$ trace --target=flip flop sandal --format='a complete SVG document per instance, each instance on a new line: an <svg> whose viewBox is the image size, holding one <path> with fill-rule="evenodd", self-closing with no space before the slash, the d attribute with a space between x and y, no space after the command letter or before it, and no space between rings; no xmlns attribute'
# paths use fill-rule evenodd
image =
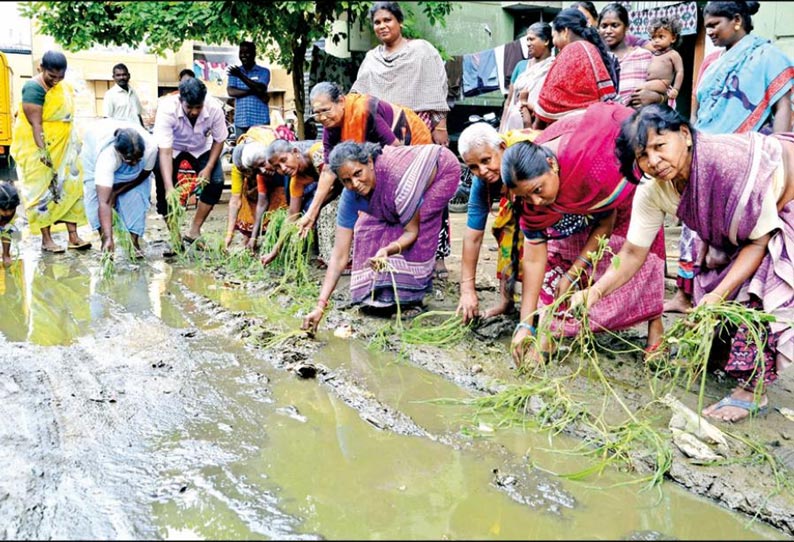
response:
<svg viewBox="0 0 794 542"><path fill-rule="evenodd" d="M46 247L42 247L42 252L57 254L64 253L66 252L66 249L60 246L58 246L54 248Z"/></svg>
<svg viewBox="0 0 794 542"><path fill-rule="evenodd" d="M447 280L449 277L449 271L445 269L441 269L443 270L434 270L434 276L436 279L443 280Z"/></svg>
<svg viewBox="0 0 794 542"><path fill-rule="evenodd" d="M423 306L412 306L400 310L400 316L401 320L405 321L409 321L413 319L427 311L427 309ZM392 318L396 320L398 314L395 312Z"/></svg>
<svg viewBox="0 0 794 542"><path fill-rule="evenodd" d="M185 244L189 247L193 247L197 250L203 251L206 250L206 246L204 242L200 238L194 239L187 236L183 236L182 238Z"/></svg>
<svg viewBox="0 0 794 542"><path fill-rule="evenodd" d="M68 244L68 249L73 250L87 250L91 248L91 242L87 241L82 242L84 243L76 244Z"/></svg>
<svg viewBox="0 0 794 542"><path fill-rule="evenodd" d="M726 396L717 403L711 413L711 415L705 416L718 421L729 421L732 423L740 422L748 417L757 417L762 416L768 412L768 405L760 406L755 403L750 401L746 401L728 396ZM735 421L727 420L723 420L711 416L717 411L722 408L728 406L742 409L748 412L748 416Z"/></svg>

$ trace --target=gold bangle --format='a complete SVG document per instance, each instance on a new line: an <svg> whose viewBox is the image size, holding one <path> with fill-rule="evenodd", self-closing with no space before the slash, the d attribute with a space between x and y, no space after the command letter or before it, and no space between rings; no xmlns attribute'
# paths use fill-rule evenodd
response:
<svg viewBox="0 0 794 542"><path fill-rule="evenodd" d="M460 284L462 284L466 282L473 281L475 280L475 277L474 276L464 279L462 279L460 280Z"/></svg>
<svg viewBox="0 0 794 542"><path fill-rule="evenodd" d="M661 94L660 102L658 103L663 104L667 101L667 97L663 94Z"/></svg>
<svg viewBox="0 0 794 542"><path fill-rule="evenodd" d="M432 130L434 131L438 130L439 131L447 131L447 129L443 127L439 127L437 126Z"/></svg>

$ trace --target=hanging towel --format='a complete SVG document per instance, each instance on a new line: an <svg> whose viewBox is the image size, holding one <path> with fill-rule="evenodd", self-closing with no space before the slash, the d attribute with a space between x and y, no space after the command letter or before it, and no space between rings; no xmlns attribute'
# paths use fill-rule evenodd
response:
<svg viewBox="0 0 794 542"><path fill-rule="evenodd" d="M463 56L457 55L445 62L445 70L447 75L448 85L447 103L451 108L454 104L454 103L462 97L462 82L463 68L462 64L463 60Z"/></svg>
<svg viewBox="0 0 794 542"><path fill-rule="evenodd" d="M480 53L476 53L472 54L467 54L463 55L462 64L462 83L464 96L471 96L479 94L478 90L478 75L480 60Z"/></svg>
<svg viewBox="0 0 794 542"><path fill-rule="evenodd" d="M496 58L494 48L476 53L464 55L462 64L463 76L463 92L466 97L476 96L484 93L491 92L500 88L499 79L496 62Z"/></svg>
<svg viewBox="0 0 794 542"><path fill-rule="evenodd" d="M498 80L498 84L500 92L505 96L507 92L507 88L505 84L504 53L505 46L501 45L494 49L494 54L496 61L497 74ZM509 72L508 77L513 73Z"/></svg>
<svg viewBox="0 0 794 542"><path fill-rule="evenodd" d="M505 74L504 83L507 88L511 81L511 77L517 64L525 59L522 50L521 42L526 42L526 38L520 38L522 39L515 40L505 45L504 52L504 70Z"/></svg>

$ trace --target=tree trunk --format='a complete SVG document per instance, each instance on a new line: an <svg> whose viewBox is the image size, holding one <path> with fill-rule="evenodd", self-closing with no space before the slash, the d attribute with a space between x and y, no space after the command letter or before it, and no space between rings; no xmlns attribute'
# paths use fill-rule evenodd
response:
<svg viewBox="0 0 794 542"><path fill-rule="evenodd" d="M292 50L292 63L291 70L293 89L295 98L296 120L296 126L299 139L305 139L304 121L305 107L305 92L304 75L305 57L307 49L307 40L304 38L295 41Z"/></svg>

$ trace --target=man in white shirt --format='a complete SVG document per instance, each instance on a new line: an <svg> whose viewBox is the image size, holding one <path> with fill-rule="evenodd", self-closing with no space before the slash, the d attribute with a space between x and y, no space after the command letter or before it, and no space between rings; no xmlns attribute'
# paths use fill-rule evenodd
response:
<svg viewBox="0 0 794 542"><path fill-rule="evenodd" d="M119 63L113 67L113 78L116 84L110 89L106 93L104 97L104 116L110 118L143 124L141 115L142 111L142 107L139 99L134 89L129 86L130 74L125 64Z"/></svg>
<svg viewBox="0 0 794 542"><path fill-rule="evenodd" d="M124 228L129 231L138 257L143 256L138 239L144 234L146 213L150 205L151 183L151 174L155 166L158 150L154 137L139 124L113 119L99 119L87 128L80 153L84 176L84 200L86 215L93 229L101 232L103 252L113 252L114 248L112 225L112 210L117 212Z"/></svg>

